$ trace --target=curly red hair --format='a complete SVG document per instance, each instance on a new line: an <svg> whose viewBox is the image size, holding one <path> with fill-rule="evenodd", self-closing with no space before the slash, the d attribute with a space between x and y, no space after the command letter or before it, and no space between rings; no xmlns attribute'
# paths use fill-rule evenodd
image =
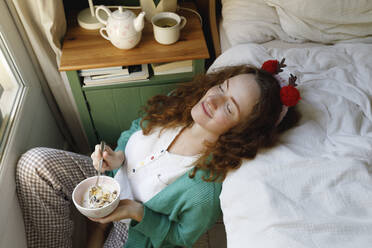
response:
<svg viewBox="0 0 372 248"><path fill-rule="evenodd" d="M282 108L282 104L280 100L280 88L279 84L271 74L263 70L244 65L221 68L213 73L199 75L190 83L183 84L168 95L159 95L152 97L144 108L145 115L141 121L141 126L145 135L150 133L155 127L170 128L181 126L189 126L193 124L193 120L191 116L191 110L196 103L203 97L210 88L216 85L221 84L227 79L240 74L254 74L261 91L260 98L248 118L242 121L236 126L230 129L224 134L213 144L207 144L206 150L195 163L194 169L190 176L193 177L197 169L204 169L210 171L209 178L205 178L206 181L223 180L229 171L238 168L241 164L243 159L253 159L260 148L274 146L277 136L277 134L295 125L299 119L299 114L292 106L285 117L277 127L276 123Z"/></svg>

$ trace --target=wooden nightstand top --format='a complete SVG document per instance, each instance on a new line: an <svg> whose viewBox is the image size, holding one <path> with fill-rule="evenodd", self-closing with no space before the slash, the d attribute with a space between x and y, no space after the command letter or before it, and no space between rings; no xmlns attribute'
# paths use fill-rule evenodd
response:
<svg viewBox="0 0 372 248"><path fill-rule="evenodd" d="M186 25L181 31L181 35L179 41L171 45L161 45L156 42L153 35L152 24L146 21L141 40L135 48L128 50L121 50L113 46L110 41L106 40L99 34L99 30L86 30L76 25L69 27L64 38L61 60L59 70L64 71L116 66L124 66L138 64L144 64L185 60L204 59L209 58L208 48L207 48L202 29L199 19L196 14L186 10L179 10L178 14L186 17L187 21ZM194 3L184 3L183 7L195 9Z"/></svg>

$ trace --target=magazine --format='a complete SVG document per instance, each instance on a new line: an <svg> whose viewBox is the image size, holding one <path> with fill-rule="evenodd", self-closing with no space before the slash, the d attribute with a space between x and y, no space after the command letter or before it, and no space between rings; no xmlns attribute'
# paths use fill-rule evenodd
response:
<svg viewBox="0 0 372 248"><path fill-rule="evenodd" d="M90 76L85 76L83 82L85 86L92 86L107 85L120 83L138 81L148 80L149 75L148 66L147 64L143 64L141 65L129 66L128 70L130 74L126 75L112 75L109 77L95 79Z"/></svg>
<svg viewBox="0 0 372 248"><path fill-rule="evenodd" d="M101 68L87 69L81 70L78 72L79 76L83 76L81 77L88 76L95 76L113 74L119 74L117 73L124 74L129 74L129 72L128 67L124 66L117 66L115 67L109 67Z"/></svg>

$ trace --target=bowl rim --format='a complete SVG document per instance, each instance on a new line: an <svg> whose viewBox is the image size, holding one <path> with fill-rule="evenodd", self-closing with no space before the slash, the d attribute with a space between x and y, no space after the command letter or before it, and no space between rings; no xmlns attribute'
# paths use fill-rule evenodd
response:
<svg viewBox="0 0 372 248"><path fill-rule="evenodd" d="M115 202L120 195L121 188L119 183L112 177L104 175L99 176L109 178L112 182L113 180L118 187L119 189L119 192L114 200L107 205L103 207L99 208L87 208L82 206L75 201L75 197L74 197L76 190L80 184L81 184L85 181L92 178L96 178L97 176L98 175L86 178L83 180L78 184L75 187L72 194L72 199L75 205L84 210L100 210L104 209L108 207Z"/></svg>

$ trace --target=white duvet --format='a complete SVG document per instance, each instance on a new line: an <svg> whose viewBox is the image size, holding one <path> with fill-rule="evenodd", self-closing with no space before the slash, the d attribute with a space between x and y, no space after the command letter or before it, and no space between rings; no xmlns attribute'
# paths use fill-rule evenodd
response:
<svg viewBox="0 0 372 248"><path fill-rule="evenodd" d="M228 50L215 61L211 69L230 64L249 63L259 67L265 60L285 57L288 71L297 75L302 99L298 105L302 118L298 126L283 134L278 145L274 148L262 152L252 161L245 161L241 168L229 174L224 182L220 198L227 235L228 248L312 247L363 248L372 247L372 111L371 107L372 91L372 45L360 44L342 45L283 50L273 49L266 50L261 45L240 45Z"/></svg>

